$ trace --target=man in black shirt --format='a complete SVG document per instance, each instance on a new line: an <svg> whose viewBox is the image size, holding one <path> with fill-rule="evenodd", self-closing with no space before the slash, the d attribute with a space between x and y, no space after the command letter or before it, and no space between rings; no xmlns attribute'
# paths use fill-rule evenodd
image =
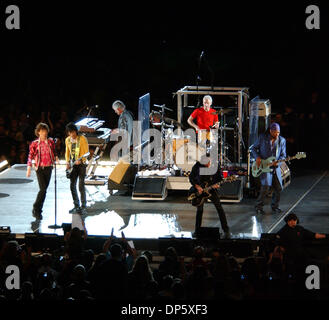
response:
<svg viewBox="0 0 329 320"><path fill-rule="evenodd" d="M302 260L304 261L308 258L306 253L303 247L303 241L308 240L318 239L322 239L326 238L326 235L312 232L299 225L298 224L299 220L295 213L290 213L285 219L286 225L277 233L277 237L279 241L280 245L284 247L286 251L287 259L293 262L298 262Z"/></svg>
<svg viewBox="0 0 329 320"><path fill-rule="evenodd" d="M201 162L197 161L194 165L189 176L190 183L192 184L199 193L202 193L204 184L213 185L222 180L222 175L221 171L219 167L216 173L212 175L206 175L200 174L200 168L210 168L211 162L208 157L204 156L200 159ZM220 202L220 198L216 187L210 191L211 195L210 199L215 206L221 223L222 228L224 232L224 238L230 238L230 233L225 213ZM199 228L201 227L203 211L203 204L198 206L196 216L195 231L194 235L198 235Z"/></svg>

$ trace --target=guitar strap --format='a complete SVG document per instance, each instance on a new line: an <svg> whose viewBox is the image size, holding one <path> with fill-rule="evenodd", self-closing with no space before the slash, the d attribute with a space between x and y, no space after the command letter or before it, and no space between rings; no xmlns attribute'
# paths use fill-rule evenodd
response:
<svg viewBox="0 0 329 320"><path fill-rule="evenodd" d="M279 136L278 142L276 146L276 159L278 159L279 153L279 146L281 141L281 137Z"/></svg>

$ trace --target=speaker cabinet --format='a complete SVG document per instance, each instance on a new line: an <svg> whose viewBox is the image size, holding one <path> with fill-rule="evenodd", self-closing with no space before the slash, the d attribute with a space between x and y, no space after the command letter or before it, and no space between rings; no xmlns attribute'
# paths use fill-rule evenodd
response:
<svg viewBox="0 0 329 320"><path fill-rule="evenodd" d="M242 200L243 196L243 177L241 177L237 179L237 180L230 183L226 183L221 186L218 190L220 197L221 201L224 202L239 202Z"/></svg>
<svg viewBox="0 0 329 320"><path fill-rule="evenodd" d="M133 185L136 173L137 173L137 167L128 163L120 161L114 168L110 175L108 179L108 189L111 190L128 190L130 185Z"/></svg>
<svg viewBox="0 0 329 320"><path fill-rule="evenodd" d="M167 196L167 190L166 186L167 182L167 177L136 177L133 191L132 196L132 200L164 200Z"/></svg>

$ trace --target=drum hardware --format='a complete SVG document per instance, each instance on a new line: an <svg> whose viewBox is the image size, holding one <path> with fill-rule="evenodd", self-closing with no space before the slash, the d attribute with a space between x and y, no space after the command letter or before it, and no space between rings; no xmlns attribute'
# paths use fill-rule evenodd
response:
<svg viewBox="0 0 329 320"><path fill-rule="evenodd" d="M174 110L167 107L165 107L165 104L161 105L154 104L154 105L152 106L157 107L162 109L162 113L164 113L164 110L172 111Z"/></svg>
<svg viewBox="0 0 329 320"><path fill-rule="evenodd" d="M172 129L176 126L172 125L164 124L165 128Z"/></svg>
<svg viewBox="0 0 329 320"><path fill-rule="evenodd" d="M173 163L172 158L172 148L166 149L168 145L172 145L173 137L173 129L175 128L174 123L178 124L180 123L173 119L165 117L165 110L174 111L164 105L158 105L154 104L154 107L161 108L161 110L157 111L153 110L150 114L149 118L151 123L155 127L161 127L161 136L162 156L163 154L162 160L167 164L169 169L172 168ZM160 154L154 155L157 157L161 156L161 152ZM169 124L165 122L170 122ZM160 163L160 158L159 160Z"/></svg>

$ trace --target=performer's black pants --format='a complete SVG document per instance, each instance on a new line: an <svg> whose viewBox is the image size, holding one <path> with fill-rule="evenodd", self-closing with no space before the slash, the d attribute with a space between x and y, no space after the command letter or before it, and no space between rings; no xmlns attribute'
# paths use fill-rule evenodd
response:
<svg viewBox="0 0 329 320"><path fill-rule="evenodd" d="M227 222L226 216L224 211L220 202L220 198L217 191L212 189L211 193L211 197L210 198L214 205L215 205L221 224L221 226L224 232L229 232L229 228ZM200 228L202 223L203 209L203 204L197 207L195 230L197 232L199 228Z"/></svg>
<svg viewBox="0 0 329 320"><path fill-rule="evenodd" d="M47 191L48 186L51 178L52 170L52 166L47 166L49 167L39 167L36 172L38 182L39 186L39 191L37 195L36 199L33 205L33 210L37 213L41 213L45 199Z"/></svg>
<svg viewBox="0 0 329 320"><path fill-rule="evenodd" d="M70 180L70 188L74 204L75 207L79 207L80 203L76 187L78 178L79 178L79 190L81 198L81 204L84 208L86 205L86 201L85 182L86 170L86 166L85 164L82 164L78 165L74 165L71 173Z"/></svg>
<svg viewBox="0 0 329 320"><path fill-rule="evenodd" d="M261 186L260 193L256 201L256 209L263 209L263 207L265 203L265 199L271 188L273 189L271 205L272 209L274 209L279 208L280 196L282 189L281 185L275 173L273 173L272 182L272 186L268 186L264 185Z"/></svg>

